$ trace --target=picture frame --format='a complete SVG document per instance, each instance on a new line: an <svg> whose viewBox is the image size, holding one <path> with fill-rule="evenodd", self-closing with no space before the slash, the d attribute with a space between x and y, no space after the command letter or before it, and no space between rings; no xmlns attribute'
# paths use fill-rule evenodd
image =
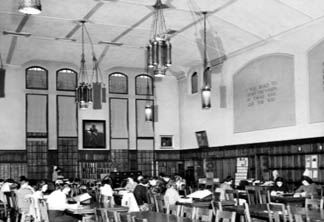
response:
<svg viewBox="0 0 324 222"><path fill-rule="evenodd" d="M173 135L161 135L160 138L160 147L163 148L173 148Z"/></svg>
<svg viewBox="0 0 324 222"><path fill-rule="evenodd" d="M106 148L106 131L105 120L83 120L83 144L83 148Z"/></svg>
<svg viewBox="0 0 324 222"><path fill-rule="evenodd" d="M209 147L208 142L207 134L206 130L201 130L203 131L199 131L195 132L198 145L199 148L202 148Z"/></svg>

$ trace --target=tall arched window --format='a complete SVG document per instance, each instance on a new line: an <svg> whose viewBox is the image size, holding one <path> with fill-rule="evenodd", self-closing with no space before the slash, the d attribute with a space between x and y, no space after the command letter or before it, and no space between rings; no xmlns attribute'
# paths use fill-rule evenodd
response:
<svg viewBox="0 0 324 222"><path fill-rule="evenodd" d="M153 95L153 81L152 77L146 74L141 74L137 76L136 75L135 82L136 95Z"/></svg>
<svg viewBox="0 0 324 222"><path fill-rule="evenodd" d="M197 72L194 72L191 76L191 94L199 93L198 92L198 76Z"/></svg>
<svg viewBox="0 0 324 222"><path fill-rule="evenodd" d="M123 74L124 73L114 72L116 73L111 73L109 76L109 93L126 94L128 94L128 79L127 75Z"/></svg>
<svg viewBox="0 0 324 222"><path fill-rule="evenodd" d="M48 71L44 68L37 66L33 66L26 69L26 89L34 89L47 90L48 88Z"/></svg>

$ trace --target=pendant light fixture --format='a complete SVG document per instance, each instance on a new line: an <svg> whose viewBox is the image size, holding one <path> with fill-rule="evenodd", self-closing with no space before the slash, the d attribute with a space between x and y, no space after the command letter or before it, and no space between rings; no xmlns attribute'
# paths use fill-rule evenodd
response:
<svg viewBox="0 0 324 222"><path fill-rule="evenodd" d="M210 67L208 67L207 55L206 40L206 20L207 12L202 12L202 13L204 17L204 50L203 69L203 86L201 92L202 105L202 109L207 109L211 108L211 90L210 75L209 70L210 72Z"/></svg>
<svg viewBox="0 0 324 222"><path fill-rule="evenodd" d="M168 8L168 6L162 3L161 0L157 0L155 5L153 5L155 10L152 31L153 32L151 38L147 47L147 62L148 68L153 69L154 76L161 77L165 76L167 68L172 64L171 55L171 50L172 46L167 32L165 21L163 14L163 9Z"/></svg>
<svg viewBox="0 0 324 222"><path fill-rule="evenodd" d="M41 1L39 0L20 0L19 3L18 11L25 14L32 14L30 15L40 14L41 12L42 7L41 6Z"/></svg>
<svg viewBox="0 0 324 222"><path fill-rule="evenodd" d="M79 105L80 110L81 109L86 109L91 102L92 104L92 88L90 83L88 79L84 49L84 37L85 25L86 21L85 20L81 20L80 22L82 30L81 29L82 40L81 38L82 52L81 56L80 69L78 79L78 86L76 90L76 101Z"/></svg>

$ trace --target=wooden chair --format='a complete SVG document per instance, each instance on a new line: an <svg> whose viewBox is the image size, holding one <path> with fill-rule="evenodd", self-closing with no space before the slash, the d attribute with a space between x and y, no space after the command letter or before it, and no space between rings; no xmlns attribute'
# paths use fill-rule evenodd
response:
<svg viewBox="0 0 324 222"><path fill-rule="evenodd" d="M245 221L248 222L262 222L260 221L264 222L264 220L261 220L256 218L252 218L250 212L249 204L245 202L243 203L244 209L244 213Z"/></svg>
<svg viewBox="0 0 324 222"><path fill-rule="evenodd" d="M199 207L194 210L193 220L201 221L205 221L208 222L212 221L213 214L213 210L212 209L202 208Z"/></svg>
<svg viewBox="0 0 324 222"><path fill-rule="evenodd" d="M38 203L39 213L40 221L43 222L49 222L48 210L48 206L47 205L46 200L42 199L39 199L37 205Z"/></svg>
<svg viewBox="0 0 324 222"><path fill-rule="evenodd" d="M162 194L156 194L154 195L154 199L156 210L156 212L159 212L164 213L166 209L163 196Z"/></svg>
<svg viewBox="0 0 324 222"><path fill-rule="evenodd" d="M7 203L7 207L8 211L7 218L12 222L18 222L20 220L21 214L20 215L19 210L17 204L16 194L12 191L10 192L4 192L4 193L6 197Z"/></svg>
<svg viewBox="0 0 324 222"><path fill-rule="evenodd" d="M306 213L306 209L302 207L299 207L287 205L287 209L289 221L292 222L301 222L305 221L303 220L303 216L306 217ZM310 221L308 220L310 219L306 218L306 221Z"/></svg>
<svg viewBox="0 0 324 222"><path fill-rule="evenodd" d="M115 222L132 222L132 218L131 215L125 212L117 212L117 214L118 220Z"/></svg>
<svg viewBox="0 0 324 222"><path fill-rule="evenodd" d="M117 222L119 218L118 215L117 211L112 209L106 208L108 209L104 209L106 210L109 221L113 222Z"/></svg>
<svg viewBox="0 0 324 222"><path fill-rule="evenodd" d="M305 208L308 209L323 209L323 198L321 199L314 199L306 198L305 201Z"/></svg>
<svg viewBox="0 0 324 222"><path fill-rule="evenodd" d="M141 218L133 217L133 222L150 222L146 219L148 218Z"/></svg>
<svg viewBox="0 0 324 222"><path fill-rule="evenodd" d="M260 199L258 191L254 189L250 189L246 187L247 190L248 200L249 205L253 205L260 204Z"/></svg>
<svg viewBox="0 0 324 222"><path fill-rule="evenodd" d="M223 210L222 205L220 201L216 201L212 200L211 203L212 209L215 216L217 214L215 213L219 210Z"/></svg>
<svg viewBox="0 0 324 222"><path fill-rule="evenodd" d="M155 201L154 194L150 191L148 191L147 194L148 204L151 211L156 211Z"/></svg>
<svg viewBox="0 0 324 222"><path fill-rule="evenodd" d="M218 210L216 213L215 220L215 222L235 222L236 214L236 212L234 212Z"/></svg>
<svg viewBox="0 0 324 222"><path fill-rule="evenodd" d="M180 215L182 217L186 217L192 219L195 212L194 212L195 210L196 209L188 206L183 206L183 205L181 206Z"/></svg>
<svg viewBox="0 0 324 222"><path fill-rule="evenodd" d="M288 216L285 209L285 205L280 203L268 203L267 206L268 215L269 219L269 222L282 222L280 221L286 222L288 217Z"/></svg>
<svg viewBox="0 0 324 222"><path fill-rule="evenodd" d="M230 201L232 201L238 205L239 203L238 193L237 190L225 190L225 200Z"/></svg>
<svg viewBox="0 0 324 222"><path fill-rule="evenodd" d="M166 208L166 213L168 214L177 215L175 216L180 216L181 205L180 207L180 205L170 204L171 205L167 205Z"/></svg>
<svg viewBox="0 0 324 222"><path fill-rule="evenodd" d="M97 208L96 211L96 221L101 222L110 222L109 217L108 219L108 214L105 208Z"/></svg>
<svg viewBox="0 0 324 222"><path fill-rule="evenodd" d="M260 193L258 195L260 200L259 200L261 204L266 204L271 202L271 200L270 191L268 190L261 190L257 191Z"/></svg>

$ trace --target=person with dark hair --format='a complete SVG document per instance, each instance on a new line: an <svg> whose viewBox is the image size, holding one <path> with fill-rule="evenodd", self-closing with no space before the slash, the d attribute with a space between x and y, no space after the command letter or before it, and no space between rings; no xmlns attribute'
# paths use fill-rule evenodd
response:
<svg viewBox="0 0 324 222"><path fill-rule="evenodd" d="M295 195L293 196L310 197L314 198L318 197L319 193L318 195L319 186L313 182L313 181L310 177L306 176L302 176L301 183L302 181L302 185L295 191Z"/></svg>
<svg viewBox="0 0 324 222"><path fill-rule="evenodd" d="M286 182L283 177L277 177L274 183L274 187L273 185L270 190L271 190L271 195L274 196L281 195L288 192L288 187Z"/></svg>
<svg viewBox="0 0 324 222"><path fill-rule="evenodd" d="M233 182L234 179L230 176L228 176L224 179L223 183L221 183L219 188L216 189L216 192L220 192L220 200L225 200L225 191L228 190L233 190L232 186Z"/></svg>
<svg viewBox="0 0 324 222"><path fill-rule="evenodd" d="M141 211L147 211L149 210L148 203L148 196L147 198L148 186L149 180L147 176L142 176L144 177L140 179L139 184L135 187L134 191L134 195L137 203Z"/></svg>
<svg viewBox="0 0 324 222"><path fill-rule="evenodd" d="M17 191L16 189L15 192L17 200L17 206L22 215L22 220L23 222L27 215L29 215L30 205L31 204L29 200L29 199L34 193L35 192L33 188L29 185L29 181L25 176L21 176L20 179L20 187Z"/></svg>

